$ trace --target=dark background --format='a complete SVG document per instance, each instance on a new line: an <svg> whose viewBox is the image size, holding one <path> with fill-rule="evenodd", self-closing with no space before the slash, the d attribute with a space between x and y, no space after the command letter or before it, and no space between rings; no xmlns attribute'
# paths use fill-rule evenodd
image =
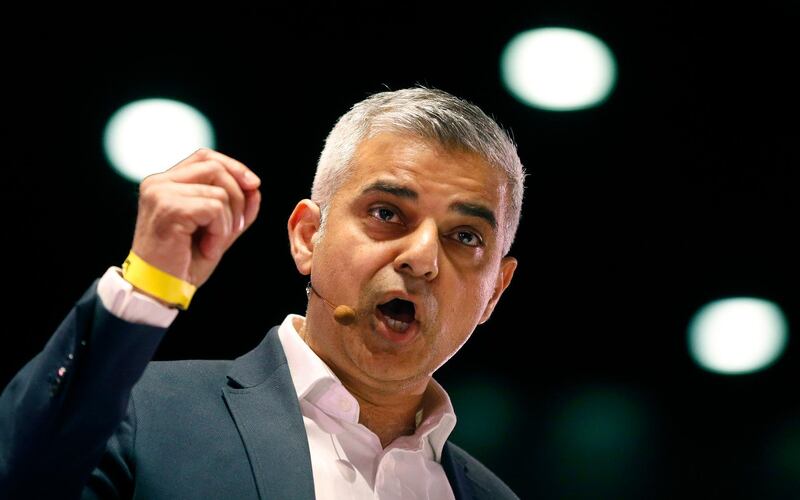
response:
<svg viewBox="0 0 800 500"><path fill-rule="evenodd" d="M41 348L76 299L110 265L119 265L129 250L136 213L136 186L115 175L104 160L100 135L110 114L132 99L171 97L198 107L215 125L218 149L250 165L263 179L261 217L231 250L159 347L157 359L236 357L251 349L288 312L304 312L304 280L294 271L285 234L285 221L297 200L307 197L322 141L338 116L371 92L420 84L441 88L476 103L513 132L529 175L521 225L512 253L521 261L514 280L493 317L436 376L451 393L460 423L453 439L485 462L523 498L790 498L800 496L800 402L795 385L800 373L800 352L792 334L798 319L797 215L798 165L798 3L787 0L746 4L545 2L427 3L300 3L295 7L238 8L230 4L183 12L138 4L127 9L6 11L0 36L3 73L2 180L4 311L0 356L0 387ZM551 25L583 29L605 40L618 59L618 83L609 100L600 108L568 113L549 113L525 107L506 93L499 79L498 58L505 43L520 30ZM702 371L688 356L685 331L691 315L709 300L740 295L761 297L780 304L789 319L790 338L786 352L770 370L729 378Z"/></svg>

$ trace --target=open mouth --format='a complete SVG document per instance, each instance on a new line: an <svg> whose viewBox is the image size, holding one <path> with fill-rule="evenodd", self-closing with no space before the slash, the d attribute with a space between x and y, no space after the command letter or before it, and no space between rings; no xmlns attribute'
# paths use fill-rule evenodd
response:
<svg viewBox="0 0 800 500"><path fill-rule="evenodd" d="M386 324L393 330L400 333L404 333L411 325L415 319L415 307L412 302L402 299L396 298L386 303L379 305L378 309L385 319Z"/></svg>

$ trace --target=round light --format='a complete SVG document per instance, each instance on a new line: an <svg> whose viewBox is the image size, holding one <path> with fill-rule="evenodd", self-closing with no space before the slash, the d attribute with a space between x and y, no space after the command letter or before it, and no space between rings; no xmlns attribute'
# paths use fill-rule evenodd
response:
<svg viewBox="0 0 800 500"><path fill-rule="evenodd" d="M515 97L524 103L537 108L556 111L564 111L582 109L598 105L608 97L616 80L616 64L612 53L605 43L593 35L574 29L550 27L531 30L516 35L507 45L501 57L501 73L504 84Z"/></svg>
<svg viewBox="0 0 800 500"><path fill-rule="evenodd" d="M688 330L689 349L694 360L702 367L710 371L725 374L739 374L750 373L767 367L777 359L785 348L788 328L784 315L778 306L771 302L762 299L741 297L721 300L710 303L699 310L691 320Z"/></svg>
<svg viewBox="0 0 800 500"><path fill-rule="evenodd" d="M166 170L201 147L215 148L213 129L208 119L193 107L177 101L165 99L147 99L129 103L121 108L112 115L105 129L103 141L105 153L111 165L120 175L134 182L138 182L148 175Z"/></svg>

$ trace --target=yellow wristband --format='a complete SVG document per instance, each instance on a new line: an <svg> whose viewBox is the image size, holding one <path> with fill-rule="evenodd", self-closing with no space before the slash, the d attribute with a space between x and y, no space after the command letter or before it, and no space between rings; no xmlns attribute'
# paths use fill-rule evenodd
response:
<svg viewBox="0 0 800 500"><path fill-rule="evenodd" d="M122 266L122 274L124 279L141 290L170 304L174 304L182 310L186 310L196 290L196 286L163 271L149 264L131 251Z"/></svg>

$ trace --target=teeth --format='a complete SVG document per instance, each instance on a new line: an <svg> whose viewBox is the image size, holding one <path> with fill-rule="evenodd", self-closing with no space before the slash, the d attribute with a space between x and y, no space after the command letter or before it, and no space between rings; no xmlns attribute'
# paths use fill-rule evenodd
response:
<svg viewBox="0 0 800 500"><path fill-rule="evenodd" d="M406 331L409 327L411 323L408 323L401 321L393 319L394 318L385 317L386 323L394 330L402 333Z"/></svg>

